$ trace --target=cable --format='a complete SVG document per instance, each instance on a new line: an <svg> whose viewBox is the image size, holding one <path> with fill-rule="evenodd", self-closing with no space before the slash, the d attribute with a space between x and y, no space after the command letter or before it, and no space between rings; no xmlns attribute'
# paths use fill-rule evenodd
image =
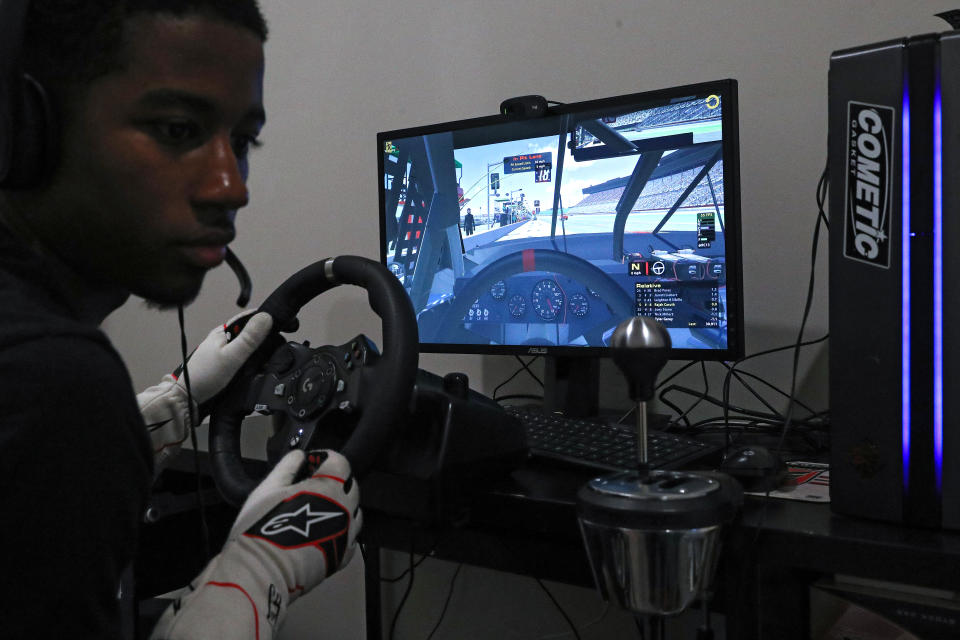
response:
<svg viewBox="0 0 960 640"><path fill-rule="evenodd" d="M657 390L662 387L671 380L692 366L694 366L698 361L690 361L665 379L659 382L656 386Z"/></svg>
<svg viewBox="0 0 960 640"><path fill-rule="evenodd" d="M397 623L403 608L412 590L415 576L415 570L427 559L433 555L443 536L438 535L434 540L429 552L425 554L418 560L414 561L414 549L416 545L416 537L417 527L415 523L411 528L409 558L409 566L399 575L394 578L380 578L380 581L386 583L394 583L399 581L409 575L409 580L392 619L389 635L389 639L393 639Z"/></svg>
<svg viewBox="0 0 960 640"><path fill-rule="evenodd" d="M389 578L380 577L380 581L384 583L395 583L400 581L406 577L412 569L408 568L395 577ZM413 569L418 567L431 556L431 552L420 557L413 565Z"/></svg>
<svg viewBox="0 0 960 640"><path fill-rule="evenodd" d="M496 400L499 402L502 402L507 400L524 399L538 401L543 401L545 397L541 395L527 394L509 394L511 395L502 396Z"/></svg>
<svg viewBox="0 0 960 640"><path fill-rule="evenodd" d="M396 577L388 578L381 577L380 581L384 583L395 583L405 578L412 570L420 566L424 561L433 556L439 543L443 537L438 535L434 540L429 551L421 556L420 559L415 561L412 566L406 569ZM415 522L410 529L410 555L414 555L413 549L415 544L416 534L418 528Z"/></svg>
<svg viewBox="0 0 960 640"><path fill-rule="evenodd" d="M639 614L634 614L633 617L634 622L641 640L647 640L646 626L643 622L642 624Z"/></svg>
<svg viewBox="0 0 960 640"><path fill-rule="evenodd" d="M601 612L592 620L580 627L580 631L583 631L596 625L603 621L606 617L610 610L610 601L604 601L604 606ZM537 640L553 640L570 635L569 631L561 632L538 637Z"/></svg>
<svg viewBox="0 0 960 640"><path fill-rule="evenodd" d="M639 614L634 614L633 618L639 634L639 637L643 640L663 640L666 626L663 618L656 615L650 615L642 616Z"/></svg>
<svg viewBox="0 0 960 640"><path fill-rule="evenodd" d="M794 350L792 369L790 393L785 420L776 449L777 454L782 452L792 425L793 410L796 405L794 401L800 351L803 344L803 336L811 307L815 283L816 262L821 224L825 224L829 230L829 222L824 212L824 207L828 191L829 181L829 164L824 169L817 187L816 199L818 207L818 213L815 225L812 242L810 272L808 283L808 288L801 321ZM770 498L771 489L767 489L756 528L752 547L755 553L759 546L759 540L765 519ZM744 562L742 568L741 582L745 582L746 574L746 567L752 563Z"/></svg>
<svg viewBox="0 0 960 640"><path fill-rule="evenodd" d="M733 371L732 374L742 386L762 404L763 404L765 408L773 414L779 416L781 415L779 411L756 391L751 385L746 383L741 376L741 372Z"/></svg>
<svg viewBox="0 0 960 640"><path fill-rule="evenodd" d="M523 361L519 356L514 356L517 361L520 362L522 368L542 387L544 387L543 381L535 374L532 371L529 367L539 356L535 356L529 361L525 363Z"/></svg>
<svg viewBox="0 0 960 640"><path fill-rule="evenodd" d="M777 347L758 352L744 357L727 366L728 370L724 380L722 395L722 402L723 406L728 407L730 402L730 383L737 366L749 360L763 356L801 347L810 346L824 341L829 338L829 332L823 336L814 340ZM728 410L724 408L724 418L726 419L728 415ZM726 445L729 446L729 439Z"/></svg>
<svg viewBox="0 0 960 640"><path fill-rule="evenodd" d="M797 347L796 343L790 343L790 344L779 347L769 349L752 354L740 359L729 365L724 364L728 370L728 375L724 382L725 389L724 394L725 398L729 396L729 380L737 366L749 360L759 357L793 349ZM800 347L810 346L824 341L829 338L829 332L819 338L801 343Z"/></svg>
<svg viewBox="0 0 960 640"><path fill-rule="evenodd" d="M659 389L668 382L695 364L701 361L691 361L684 365L665 379L661 381L656 385L655 389ZM633 406L615 422L621 425L637 408ZM681 409L671 405L667 405L679 413Z"/></svg>
<svg viewBox="0 0 960 640"><path fill-rule="evenodd" d="M525 363L523 361L519 356L513 356L521 363L521 367L519 368L511 375L494 389L492 395L492 400L497 400L497 392L504 386L510 382L519 375L522 371L526 370L529 375L542 387L544 386L543 382L529 369L529 365L535 361L541 356L535 356Z"/></svg>
<svg viewBox="0 0 960 640"><path fill-rule="evenodd" d="M725 422L722 415L706 418L692 424L690 430L692 432L721 431L728 425L730 429L734 429L770 432L779 435L783 427L783 420L767 420L747 417L739 418L730 418ZM798 422L795 426L800 429L808 431L828 431L828 423L822 418L830 413L825 411Z"/></svg>
<svg viewBox="0 0 960 640"><path fill-rule="evenodd" d="M675 419L671 419L668 423L667 428L671 426L681 419L682 419L689 428L690 423L687 415L709 395L709 381L707 375L705 361L700 361L704 386L704 390L693 404L686 410L679 414Z"/></svg>
<svg viewBox="0 0 960 640"><path fill-rule="evenodd" d="M411 546L409 554L409 566L405 574L409 572L409 580L391 623L389 634L390 640L393 640L397 623L403 608L412 590L415 574L415 570L416 566L414 562L413 543L411 539Z"/></svg>
<svg viewBox="0 0 960 640"><path fill-rule="evenodd" d="M521 555L502 538L496 537L501 547L519 566L527 568L522 573L531 577L540 587L545 593L560 613L569 626L575 638L580 640L580 636L574 623L553 595L539 577L536 576L532 570L527 564L527 558Z"/></svg>
<svg viewBox="0 0 960 640"><path fill-rule="evenodd" d="M523 369L521 368L514 372L511 376L494 388L492 395L492 399L497 400L497 394L498 390L510 382L516 377L518 376Z"/></svg>
<svg viewBox="0 0 960 640"><path fill-rule="evenodd" d="M816 194L818 213L812 240L810 275L801 324L796 341L784 346L765 350L749 355L731 363L720 363L727 369L720 400L709 396L706 377L703 391L699 392L678 385L664 386L672 379L694 364L688 363L658 385L660 401L674 411L678 415L671 419L668 427L676 425L682 420L688 429L699 428L703 431L702 422L692 426L687 415L700 403L707 402L721 407L727 448L731 445L732 430L736 428L732 420L731 412L770 422L764 429L770 429L772 424L779 423L780 439L777 446L777 451L782 451L791 428L795 425L794 414L798 406L809 414L799 425L804 427L825 430L826 426L824 419L830 412L817 412L796 398L796 388L801 348L828 340L829 333L815 340L804 341L803 337L811 308L815 283L815 272L821 224L829 230L829 221L824 210L829 184L829 171L825 166L818 182ZM749 360L787 350L793 350L790 391L786 392L752 373L736 370ZM768 413L733 406L730 401L731 383L735 379L767 409ZM786 413L781 413L744 379L745 376L758 381L788 399ZM665 397L674 391L695 396L697 400L685 411ZM811 440L809 434L804 434L805 441L816 449L823 446ZM716 420L712 418L705 423L712 425ZM620 420L627 419L629 412Z"/></svg>
<svg viewBox="0 0 960 640"><path fill-rule="evenodd" d="M202 476L200 470L199 455L194 414L194 405L187 363L188 359L187 352L187 340L185 332L183 305L178 306L178 315L181 343L182 369L181 375L183 379L187 394L188 404L189 430L193 452L194 470L196 478L196 493L200 518L201 530L201 537L206 561L212 557L211 553L210 536L202 488Z"/></svg>
<svg viewBox="0 0 960 640"><path fill-rule="evenodd" d="M580 636L578 631L572 620L565 611L553 595L542 581L541 579L536 576L532 576L537 583L546 594L568 624L574 636L578 640L580 640Z"/></svg>
<svg viewBox="0 0 960 640"><path fill-rule="evenodd" d="M812 303L812 299L815 286L815 271L821 223L829 230L829 221L825 213L824 209L829 187L829 167L825 166L817 185L816 196L818 211L813 237L812 244L810 272L806 299L800 327L796 343L790 346L760 352L744 358L734 363L730 366L724 382L723 398L726 403L729 399L729 383L737 365L749 359L792 348L794 353L790 392L782 436L777 449L781 450L788 434L795 404L796 380L799 363L799 355L801 347L825 340L829 337L829 333L816 341L804 343L803 336ZM727 413L725 409L725 418Z"/></svg>
<svg viewBox="0 0 960 640"><path fill-rule="evenodd" d="M699 362L701 361L690 361L681 367L665 379L661 381L656 385L655 390L661 388L671 380ZM616 423L620 424L635 411L636 407L634 406L629 409ZM679 413L681 413L680 408L672 406L670 407Z"/></svg>
<svg viewBox="0 0 960 640"><path fill-rule="evenodd" d="M739 374L752 378L768 387L785 398L789 398L789 394L774 385L768 381L757 375L746 371L740 371ZM795 399L795 402L809 413L809 414L814 415L818 413L801 401ZM747 385L741 380L741 384Z"/></svg>
<svg viewBox="0 0 960 640"><path fill-rule="evenodd" d="M675 384L661 390L658 400L677 414L665 429L674 431L681 419L686 425L684 429L688 432L706 433L714 431L727 433L727 447L732 444L734 433L753 431L779 435L783 427L785 416L777 410L744 378L748 377L758 381L783 396L789 397L789 394L751 372L735 370L734 366L727 363L719 363L728 370L725 388L726 400L709 395L708 378L704 378L704 390L698 391ZM794 424L803 430L802 437L814 452L822 451L824 444L810 435L810 430L825 431L824 417L828 412L817 412L804 403L795 399L796 404L807 412L808 416ZM769 413L732 405L729 400L729 383L734 378L767 408ZM704 401L724 409L724 416L713 417L691 424L688 417L693 408ZM697 399L692 406L684 410L667 397L673 393L681 393L693 396ZM796 343L752 354L734 364L738 364L758 356L796 348ZM826 340L826 336L815 340L801 343L805 346ZM692 361L676 372L671 378L696 363ZM735 421L733 414L739 414L751 419ZM704 373L705 363L701 363L702 373ZM626 419L632 409L620 421ZM669 377L658 387L669 381Z"/></svg>
<svg viewBox="0 0 960 640"><path fill-rule="evenodd" d="M801 323L794 352L791 386L786 417L782 434L777 449L781 451L790 430L795 402L796 383L799 364L800 347L811 307L815 285L815 271L821 224L825 223L829 229L829 223L824 212L824 206L828 191L829 181L828 167L825 167L817 187L817 195L818 215L814 230L812 245L810 271L807 294Z"/></svg>
<svg viewBox="0 0 960 640"><path fill-rule="evenodd" d="M750 409L735 406L718 398L700 393L693 389L677 385L673 385L661 393L661 400L676 410L680 409L664 400L663 396L672 391L677 391L685 393L689 395L702 396L702 400L721 408L728 412L731 411L736 413L767 420L776 421L782 421L783 416L778 413L766 413Z"/></svg>
<svg viewBox="0 0 960 640"><path fill-rule="evenodd" d="M450 584L446 598L439 617L435 625L427 637L427 640L431 640L440 626L445 616L452 597L456 580L460 572L464 565L461 562L457 567L450 581Z"/></svg>

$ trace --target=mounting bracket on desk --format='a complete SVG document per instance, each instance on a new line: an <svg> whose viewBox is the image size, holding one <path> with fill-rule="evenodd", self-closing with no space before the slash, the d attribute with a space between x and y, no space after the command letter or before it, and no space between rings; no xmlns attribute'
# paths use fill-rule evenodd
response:
<svg viewBox="0 0 960 640"><path fill-rule="evenodd" d="M414 515L416 519L432 524L460 520L468 508L471 494L487 488L490 482L505 476L525 460L529 452L523 427L515 417L509 415L494 401L470 389L467 375L453 372L441 378L422 369L418 372L408 416L393 444L381 453L368 474L387 481L366 481L361 496L363 508L404 516Z"/></svg>

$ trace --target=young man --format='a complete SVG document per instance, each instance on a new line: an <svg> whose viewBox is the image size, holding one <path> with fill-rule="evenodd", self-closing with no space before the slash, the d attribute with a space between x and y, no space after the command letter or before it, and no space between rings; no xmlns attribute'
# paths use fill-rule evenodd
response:
<svg viewBox="0 0 960 640"><path fill-rule="evenodd" d="M198 295L205 273L220 263L233 236L236 211L247 203L247 155L265 121L262 96L264 21L254 0L37 0L29 4L22 63L25 85L36 80L43 86L58 124L53 165L39 177L0 188L0 455L0 617L3 637L132 638L129 572L156 462L163 462L187 436L190 410L184 383L170 376L135 398L125 366L97 325L132 293L160 306L184 305ZM224 547L156 626L154 638L271 638L291 602L349 560L360 525L358 492L345 459L332 451L310 478L294 484L305 456L292 451L248 498ZM195 403L217 394L271 330L271 317L261 313L231 342L218 326L191 356L188 369ZM303 534L303 543L290 548L271 545L269 534L297 514L307 519L284 528Z"/></svg>

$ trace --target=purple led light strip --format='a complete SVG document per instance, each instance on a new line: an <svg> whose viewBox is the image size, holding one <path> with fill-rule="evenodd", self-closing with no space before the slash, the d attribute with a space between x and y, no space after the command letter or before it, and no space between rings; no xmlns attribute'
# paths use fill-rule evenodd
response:
<svg viewBox="0 0 960 640"><path fill-rule="evenodd" d="M943 300L942 205L942 102L940 76L938 72L936 79L933 110L933 145L934 149L933 166L934 195L933 204L933 269L934 325L933 332L934 366L933 393L934 459L937 495L941 494L942 484L943 441Z"/></svg>
<svg viewBox="0 0 960 640"><path fill-rule="evenodd" d="M902 254L901 258L902 270L902 396L901 408L902 412L902 459L903 487L905 491L909 488L911 417L911 404L910 361L911 353L910 334L911 324L910 301L911 297L910 278L910 118L909 84L905 76L903 92L902 111L902 228L901 232Z"/></svg>

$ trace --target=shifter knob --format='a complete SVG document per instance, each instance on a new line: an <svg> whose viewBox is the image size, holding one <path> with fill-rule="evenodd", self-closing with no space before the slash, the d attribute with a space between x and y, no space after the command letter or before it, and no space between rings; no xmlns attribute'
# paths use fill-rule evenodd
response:
<svg viewBox="0 0 960 640"><path fill-rule="evenodd" d="M668 332L664 326L652 318L646 317L632 317L618 324L611 338L611 349L614 362L623 373L628 383L630 397L636 404L638 469L644 477L648 470L647 411L646 402L653 398L657 375L666 363L671 345L671 340Z"/></svg>
<svg viewBox="0 0 960 640"><path fill-rule="evenodd" d="M628 383L630 398L635 401L647 401L652 399L657 376L668 360L668 355L672 344L668 331L662 324L650 317L631 317L617 325L610 342L614 362L624 375Z"/></svg>

